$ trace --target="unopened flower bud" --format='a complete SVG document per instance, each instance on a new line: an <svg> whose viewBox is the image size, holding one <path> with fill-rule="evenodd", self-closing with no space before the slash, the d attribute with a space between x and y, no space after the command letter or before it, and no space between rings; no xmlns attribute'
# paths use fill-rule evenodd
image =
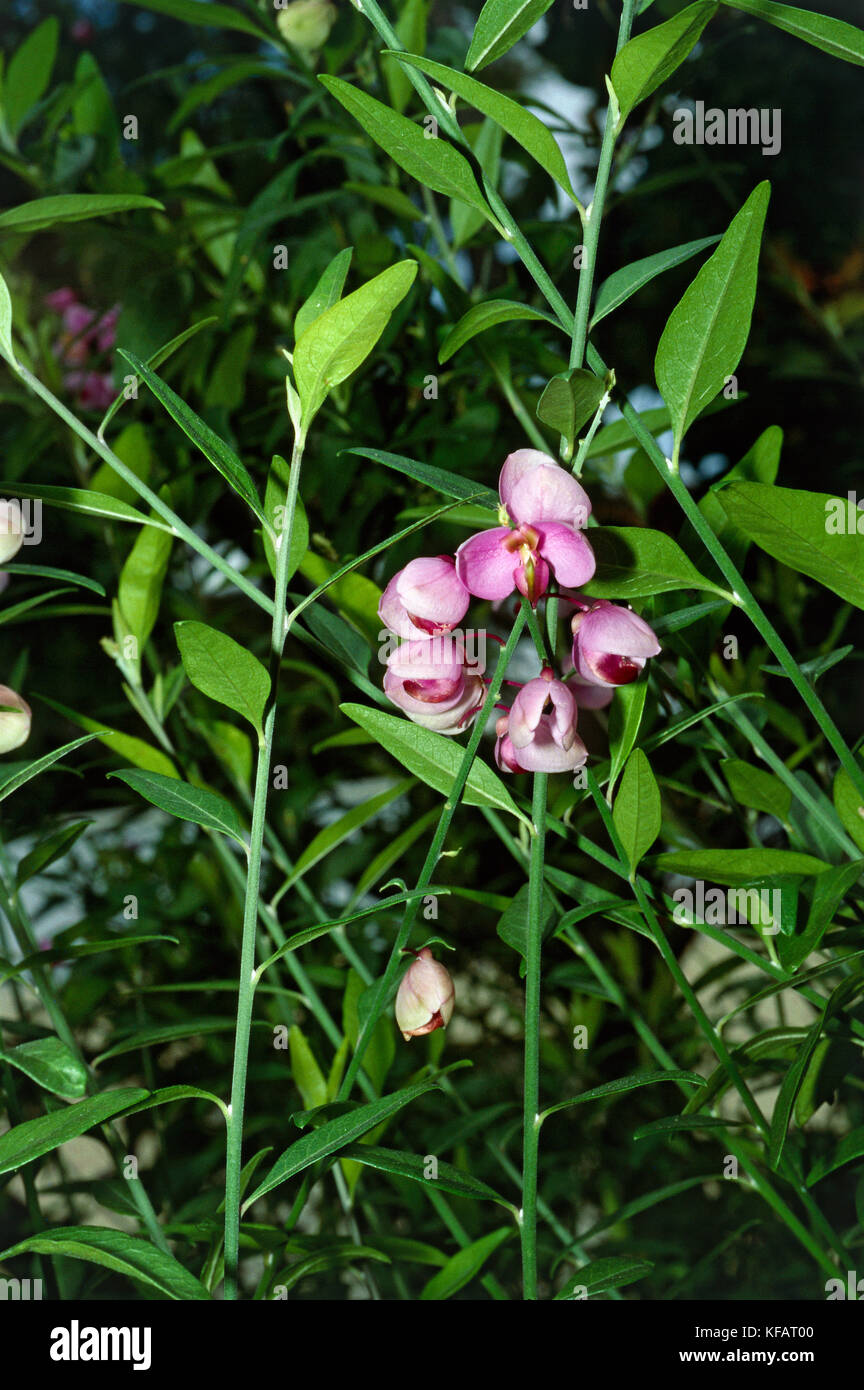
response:
<svg viewBox="0 0 864 1390"><path fill-rule="evenodd" d="M452 1016L455 1002L454 984L447 969L433 958L431 950L425 946L419 953L403 977L396 996L395 1009L396 1022L405 1040L431 1033L440 1027L445 1027Z"/></svg>
<svg viewBox="0 0 864 1390"><path fill-rule="evenodd" d="M10 752L22 745L29 737L32 717L30 708L20 695L8 687L0 685L0 753Z"/></svg>
<svg viewBox="0 0 864 1390"><path fill-rule="evenodd" d="M303 52L315 52L324 45L337 18L337 7L328 0L292 0L287 6L279 10L276 17L277 25L283 38L294 47Z"/></svg>
<svg viewBox="0 0 864 1390"><path fill-rule="evenodd" d="M23 544L24 528L24 523L19 502L14 501L0 501L0 564L5 564L15 556Z"/></svg>

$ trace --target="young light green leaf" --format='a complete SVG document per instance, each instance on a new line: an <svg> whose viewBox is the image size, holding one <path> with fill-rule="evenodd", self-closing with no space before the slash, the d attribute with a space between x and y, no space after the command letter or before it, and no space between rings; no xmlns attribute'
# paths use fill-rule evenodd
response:
<svg viewBox="0 0 864 1390"><path fill-rule="evenodd" d="M586 533L596 557L597 567L594 576L585 587L585 594L595 598L637 598L668 591L691 588L720 593L725 591L699 573L675 541L663 532L639 527L595 527Z"/></svg>
<svg viewBox="0 0 864 1390"><path fill-rule="evenodd" d="M719 241L720 236L712 236L687 243L641 259L615 272L604 281L598 289L591 328L614 311L658 275L686 261Z"/></svg>
<svg viewBox="0 0 864 1390"><path fill-rule="evenodd" d="M333 258L320 277L313 290L296 314L294 324L295 341L299 341L302 335L320 315L338 301L342 293L352 258L353 247L346 247Z"/></svg>
<svg viewBox="0 0 864 1390"><path fill-rule="evenodd" d="M225 798L208 790L194 786L180 779L138 770L122 770L106 774L110 777L118 777L152 804L171 815L226 834L245 847L243 832L236 810Z"/></svg>
<svg viewBox="0 0 864 1390"><path fill-rule="evenodd" d="M86 1067L64 1042L56 1037L47 1037L23 1043L6 1051L0 1049L0 1059L13 1066L28 1076L43 1088L61 1097L83 1097L86 1093L88 1076Z"/></svg>
<svg viewBox="0 0 864 1390"><path fill-rule="evenodd" d="M804 41L834 57L864 67L864 32L840 19L768 0L723 0L726 4L749 15L762 19L779 29Z"/></svg>
<svg viewBox="0 0 864 1390"><path fill-rule="evenodd" d="M611 81L621 111L616 128L621 128L634 107L657 89L675 71L691 52L707 24L718 10L718 0L697 0L672 18L628 41L616 56L611 69Z"/></svg>
<svg viewBox="0 0 864 1390"><path fill-rule="evenodd" d="M628 759L613 806L613 820L627 857L632 875L645 853L650 849L660 832L662 820L661 798L657 784L645 753L637 747Z"/></svg>
<svg viewBox="0 0 864 1390"><path fill-rule="evenodd" d="M293 366L296 385L302 403L304 428L308 426L332 388L346 379L366 360L386 327L394 310L403 300L416 276L417 263L407 260L393 265L351 294L333 305L314 320L297 343L293 357Z"/></svg>
<svg viewBox="0 0 864 1390"><path fill-rule="evenodd" d="M149 1091L136 1087L126 1087L103 1092L99 1095L16 1125L0 1136L0 1173L13 1171L51 1151L145 1098Z"/></svg>
<svg viewBox="0 0 864 1390"><path fill-rule="evenodd" d="M140 674L143 652L158 616L164 579L167 573L172 544L171 534L152 528L143 528L138 534L121 571L119 579L117 600L114 606L114 635L119 647L133 669ZM134 655L129 656L125 649L128 637L134 638Z"/></svg>
<svg viewBox="0 0 864 1390"><path fill-rule="evenodd" d="M10 294L5 280L0 274L0 353L12 367L16 366L12 340L12 310ZM24 495L19 490L15 495L20 496ZM13 495L10 490L6 495Z"/></svg>
<svg viewBox="0 0 864 1390"><path fill-rule="evenodd" d="M833 801L836 812L845 829L858 848L864 850L864 804L849 775L844 768L839 768L833 786Z"/></svg>
<svg viewBox="0 0 864 1390"><path fill-rule="evenodd" d="M545 14L552 4L552 0L486 0L477 21L465 63L467 71L478 71L504 54Z"/></svg>
<svg viewBox="0 0 864 1390"><path fill-rule="evenodd" d="M436 135L427 137L425 130L406 117L394 112L361 90L338 78L322 76L319 80L362 126L366 134L379 145L408 174L433 191L458 199L474 208L496 225L466 158L450 144Z"/></svg>
<svg viewBox="0 0 864 1390"><path fill-rule="evenodd" d="M731 522L764 551L791 568L812 578L859 608L864 608L864 514L845 498L754 482L732 482L714 494Z"/></svg>
<svg viewBox="0 0 864 1390"><path fill-rule="evenodd" d="M270 677L264 665L250 652L226 634L197 621L181 621L173 626L184 669L191 683L204 694L238 713L250 722L260 736L262 732L264 711L271 687Z"/></svg>
<svg viewBox="0 0 864 1390"><path fill-rule="evenodd" d="M675 433L676 454L688 426L722 389L728 377L734 373L746 345L755 296L760 244L770 193L768 182L759 184L730 225L714 253L697 274L668 319L656 351L655 372L658 387L670 411Z"/></svg>
<svg viewBox="0 0 864 1390"><path fill-rule="evenodd" d="M344 704L339 707L351 719L367 732L415 776L445 796L449 795L460 768L465 750L462 746L443 735L382 711L354 704ZM503 783L483 761L475 760L468 777L462 799L468 805L492 807L507 812L528 823Z"/></svg>
<svg viewBox="0 0 864 1390"><path fill-rule="evenodd" d="M561 327L550 314L513 301L503 300L489 300L473 307L451 328L439 350L439 360L442 364L449 360L456 352L475 336L503 323L521 320L544 321L556 327Z"/></svg>
<svg viewBox="0 0 864 1390"><path fill-rule="evenodd" d="M141 380L146 384L187 436L222 475L262 522L266 521L264 511L251 476L233 450L148 366L131 352L120 350Z"/></svg>
<svg viewBox="0 0 864 1390"><path fill-rule="evenodd" d="M97 1264L156 1290L159 1295L178 1301L209 1301L210 1295L202 1283L171 1254L158 1248L147 1239L103 1227L71 1226L47 1230L26 1239L0 1253L0 1259L5 1261L27 1252L49 1256L61 1256Z"/></svg>
<svg viewBox="0 0 864 1390"><path fill-rule="evenodd" d="M514 1228L509 1226L500 1228L465 1246L449 1259L446 1265L429 1280L419 1295L421 1301L442 1301L451 1298L479 1274L487 1260L496 1249L514 1234Z"/></svg>
<svg viewBox="0 0 864 1390"><path fill-rule="evenodd" d="M575 203L579 202L572 187L564 158L554 137L542 120L514 100L464 73L410 53L393 54L403 64L417 68L445 88L457 94L486 116L493 120L525 150L565 191Z"/></svg>
<svg viewBox="0 0 864 1390"><path fill-rule="evenodd" d="M62 194L25 202L0 214L0 234L19 235L32 233L60 223L74 222L147 207L164 212L163 204L152 198L134 194Z"/></svg>
<svg viewBox="0 0 864 1390"><path fill-rule="evenodd" d="M15 138L22 127L28 114L39 102L47 90L56 57L59 29L59 24L56 16L50 16L33 30L11 57L3 83L3 110L9 133Z"/></svg>

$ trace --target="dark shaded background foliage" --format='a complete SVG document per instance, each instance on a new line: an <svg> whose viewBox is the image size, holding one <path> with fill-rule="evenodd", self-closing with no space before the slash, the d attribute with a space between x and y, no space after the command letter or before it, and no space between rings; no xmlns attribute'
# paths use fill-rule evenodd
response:
<svg viewBox="0 0 864 1390"><path fill-rule="evenodd" d="M350 287L378 272L410 241L437 255L429 234L342 188L346 178L396 184L395 172L326 96L309 110L310 76L268 53L274 73L239 83L174 125L173 114L232 55L255 57L254 39L187 26L125 6L37 2L5 14L4 46L12 47L44 15L60 15L63 35L56 79L69 83L82 52L94 54L118 115L138 115L140 140L117 142L114 118L104 112L88 135L62 124L57 138L26 140L27 178L0 168L0 205L51 192L140 190L165 201L168 216L97 220L33 236L16 257L17 280L50 371L52 328L39 304L44 293L69 283L97 310L122 303L118 344L144 356L192 322L213 313L221 320L172 358L169 380L239 450L258 481L289 439L278 343L289 344L292 316L335 251L355 246ZM604 224L598 277L651 252L721 230L757 180L770 177L773 191L756 314L738 382L747 399L694 425L685 447L695 488L741 457L768 424L785 428L780 484L839 492L860 488L864 335L864 95L859 72L741 15L722 10L699 59L680 70L677 91L709 105L780 108L783 153L767 160L755 149L686 149L671 143L672 98L649 102L641 124L658 132L635 150ZM141 844L142 817L104 773L115 763L102 748L38 781L8 804L4 837L64 815L127 807L114 848L96 843L97 865L67 859L53 882L56 899L78 895L87 932L119 924L123 895L138 895L141 930L166 930L181 943L125 962L98 957L59 977L71 1022L98 1035L195 1013L228 1016L230 994L180 992L194 981L234 979L239 917L211 856L176 822ZM491 484L506 452L526 442L491 373L481 338L441 370L435 364L443 328L468 306L451 285L445 313L425 267L374 357L353 383L344 415L328 406L312 435L303 489L315 548L329 560L354 555L390 533L403 509L435 500L407 480L339 451L360 443L422 458ZM822 1281L795 1245L743 1191L718 1183L694 1189L610 1233L602 1253L631 1250L657 1262L640 1296L818 1298ZM588 1206L595 1220L643 1191L717 1167L714 1151L689 1137L633 1145L632 1129L668 1110L661 1089L550 1121L543 1133L543 1193L568 1226ZM271 814L292 856L306 845L323 800L338 803L347 781L392 774L392 762L375 748L315 749L344 724L335 700L355 695L337 663L293 641L287 657L299 663L280 712L277 760L290 766L290 788L271 797ZM33 754L73 737L69 723L38 699L41 694L142 736L99 641L111 630L104 607L73 598L63 612L3 630L3 666L22 656L36 715ZM454 896L443 901L437 929L456 945L461 1010L484 1024L458 1088L471 1107L511 1102L519 1087L521 1002L513 955L495 934L495 913ZM617 1014L595 997L566 949L551 948L546 989L559 1006L545 1015L543 1077L549 1103L649 1061ZM180 128L193 129L207 148L240 145L216 160L225 189L193 196L244 211L293 160L314 154L248 248L261 276L240 286L226 311L222 281L192 236L187 175L176 165ZM501 88L515 89L542 64L593 93L583 158L586 177L598 139L615 28L607 5L576 12L563 0L549 11L547 38L532 52L522 45L492 70ZM230 537L265 568L248 516L145 393L118 418L147 424L157 481L169 483L174 508L214 537ZM146 1176L158 1206L186 1224L216 1213L222 1137L193 1107L178 1107L157 1133L165 1155ZM639 938L600 920L587 931L683 1068L704 1062L703 1048L656 958ZM3 478L70 484L91 467L58 425L3 379L0 436ZM753 552L747 573L802 660L840 639L860 645L861 630L828 594ZM658 278L595 334L626 389L653 384L652 357L669 310L693 274L692 264ZM266 627L236 593L211 590L178 545L154 642L163 665L176 661L170 622L195 615L263 651ZM44 556L99 578L110 594L133 535L45 508ZM285 1145L289 1114L302 1105L264 1026L253 1035L246 1146ZM186 1081L223 1092L231 1053L229 1032L110 1063L117 1080ZM609 468L586 473L600 521L645 522L678 535L680 517L648 467L632 456L621 487ZM570 259L579 225L555 220L548 180L528 162L513 209L571 302L577 285ZM464 813L454 839L461 853L441 868L455 882L509 898L522 876L480 817ZM455 1112L437 1095L400 1118L386 1140L462 1162L496 1186L503 1181L475 1134L440 1147ZM782 683L759 672L767 658L750 630L735 624L750 685L771 695L762 717L784 756L812 734ZM412 1185L381 1182L367 1171L362 1190L382 1229L437 1241L437 1219ZM343 10L320 65L381 92L376 40L350 5ZM515 382L531 414L544 379L563 367L562 344L529 326L502 333ZM335 907L385 839L386 819L335 852L308 879L321 901ZM664 789L670 828L687 845L693 819L710 845L740 843L743 818ZM822 695L849 740L859 736L863 671L857 650L823 681ZM510 298L533 297L525 272L493 255L491 231L480 231L468 252L473 275ZM431 15L429 56L457 62L465 51L464 10L436 0ZM709 794L697 733L658 753L655 770ZM330 948L310 952L310 972L338 1019L346 962ZM254 333L242 379L210 387L220 352L248 324ZM850 1222L851 1183L842 1175L819 1188L829 1218ZM187 753L215 786L225 773L187 726ZM489 1122L518 1163L516 1109ZM298 1287L297 1297L342 1297L337 1274ZM24 1233L25 1211L7 1205L0 1220L4 1245ZM398 1049L392 1076L404 1083L427 1044ZM423 550L452 549L464 533L444 525L426 534ZM400 827L437 802L420 786L401 807ZM356 935L370 965L381 958L385 936L373 927ZM557 850L561 866L590 878L598 874L574 849ZM572 1023L592 1024L592 1049L571 1051ZM414 551L409 545L372 571L380 583ZM860 21L856 0L831 0L822 10ZM485 1229L476 1205L455 1203L469 1232ZM126 1210L122 1183L99 1186L100 1200ZM421 840L397 866L409 882L424 852ZM260 995L258 1018L278 1022L277 998ZM514 1244L499 1253L499 1269L518 1279ZM439 401L423 399L424 377L440 374ZM273 244L288 246L288 270L272 269ZM818 748L815 762L827 785L833 765ZM329 1045L306 1021L323 1066ZM684 699L700 699L683 664ZM678 7L656 0L657 17ZM409 1266L409 1283L430 1272Z"/></svg>

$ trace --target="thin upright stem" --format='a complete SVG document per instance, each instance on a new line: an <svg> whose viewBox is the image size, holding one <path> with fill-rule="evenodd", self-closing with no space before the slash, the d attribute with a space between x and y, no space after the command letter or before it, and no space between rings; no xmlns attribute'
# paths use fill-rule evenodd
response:
<svg viewBox="0 0 864 1390"><path fill-rule="evenodd" d="M270 777L281 658L285 640L288 562L291 551L305 437L297 435L293 451L282 526L277 536L275 590L271 636L271 689L257 761L244 907L231 1097L227 1121L225 1198L225 1269L224 1296L228 1301L238 1297L238 1275L243 1123L253 1004L256 931L259 910L262 851L266 822L266 806Z"/></svg>
<svg viewBox="0 0 864 1390"><path fill-rule="evenodd" d="M523 1296L525 1300L537 1300L537 1212L538 1156L540 1126L539 1109L539 1028L540 1024L543 880L544 876L545 828L548 777L546 773L534 773L532 810L533 830L530 855L525 990L524 1039L523 1145L522 1204L520 1218L523 1277Z"/></svg>

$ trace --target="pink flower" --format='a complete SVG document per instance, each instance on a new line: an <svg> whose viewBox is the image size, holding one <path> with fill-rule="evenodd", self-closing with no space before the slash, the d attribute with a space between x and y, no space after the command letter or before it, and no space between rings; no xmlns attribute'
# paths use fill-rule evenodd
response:
<svg viewBox="0 0 864 1390"><path fill-rule="evenodd" d="M573 641L573 664L577 678L590 685L615 686L630 683L637 678L649 657L655 656L662 650L655 634L647 623L630 609L615 605L607 600L600 600L572 618Z"/></svg>
<svg viewBox="0 0 864 1390"><path fill-rule="evenodd" d="M436 557L421 557L414 560L393 576L382 595L378 611L382 621L391 631L404 638L434 637L451 631L461 620L468 608L471 596L456 573L454 560L451 556L441 555Z"/></svg>
<svg viewBox="0 0 864 1390"><path fill-rule="evenodd" d="M551 571L561 585L577 587L590 580L596 565L591 547L581 534L591 510L590 500L581 485L550 457L530 448L509 455L500 471L499 488L503 508L512 526L494 528L475 535L460 546L456 556L457 573L468 590L477 597L493 600L505 599L516 588L535 605L547 590Z"/></svg>
<svg viewBox="0 0 864 1390"><path fill-rule="evenodd" d="M449 736L458 735L473 719L483 704L485 693L480 666L468 663L461 643L446 635L426 640L414 640L403 643L388 659L388 669L384 678L384 692L414 722Z"/></svg>
<svg viewBox="0 0 864 1390"><path fill-rule="evenodd" d="M510 711L499 719L497 725L496 761L501 769L516 772L557 772L574 770L582 766L587 758L587 750L576 734L577 705L572 693L565 683L553 677L551 669L545 666L541 675L523 686L516 698Z"/></svg>
<svg viewBox="0 0 864 1390"><path fill-rule="evenodd" d="M82 371L66 373L63 379L64 389L75 393L76 404L82 409L97 410L106 410L116 395L112 374Z"/></svg>
<svg viewBox="0 0 864 1390"><path fill-rule="evenodd" d="M446 968L433 957L430 949L426 946L416 954L415 959L403 977L398 990L395 1003L395 1015L397 1024L406 1042L413 1037L426 1035L447 1024L452 1016L455 1003L455 991L452 979Z"/></svg>
<svg viewBox="0 0 864 1390"><path fill-rule="evenodd" d="M97 349L101 352L109 352L116 344L116 330L121 306L116 305L103 315L96 326L95 332Z"/></svg>
<svg viewBox="0 0 864 1390"><path fill-rule="evenodd" d="M47 294L44 298L45 305L56 312L61 313L77 302L76 292L70 287L63 287Z"/></svg>

